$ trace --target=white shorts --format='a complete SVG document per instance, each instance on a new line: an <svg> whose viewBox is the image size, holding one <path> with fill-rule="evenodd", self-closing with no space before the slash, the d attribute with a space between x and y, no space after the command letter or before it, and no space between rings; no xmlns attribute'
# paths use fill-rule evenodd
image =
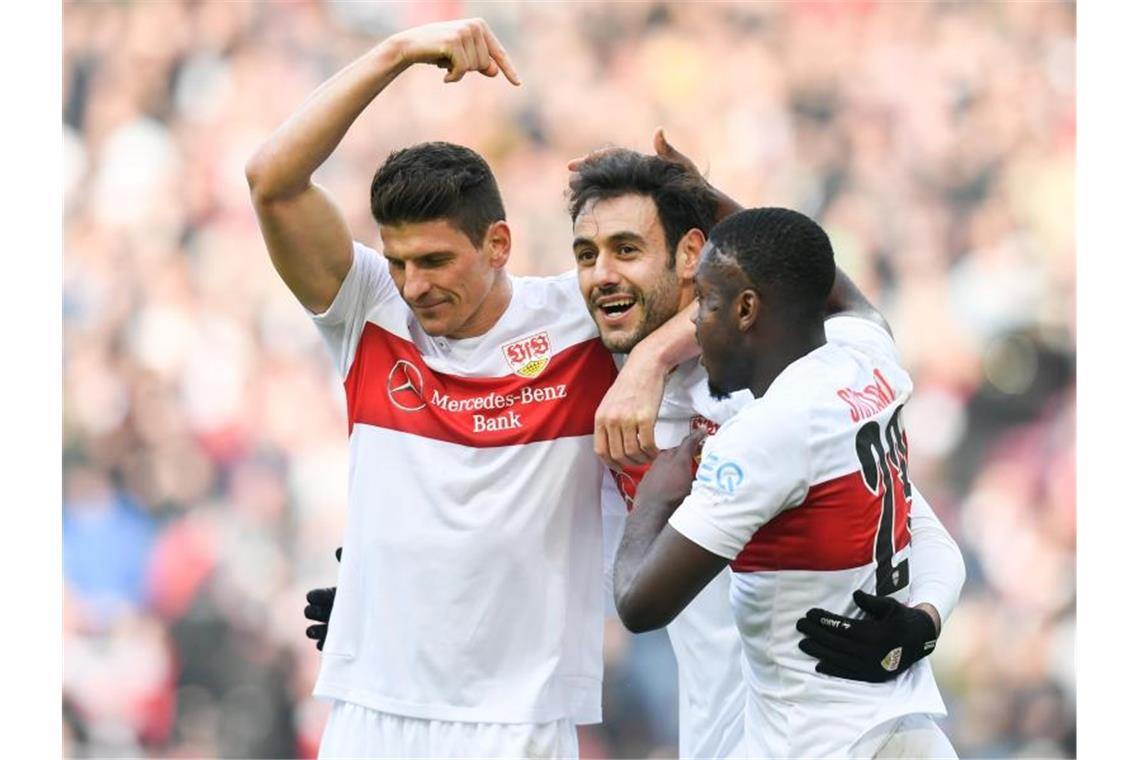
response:
<svg viewBox="0 0 1140 760"><path fill-rule="evenodd" d="M576 726L568 719L540 724L508 724L442 721L415 718L376 711L353 703L337 700L333 705L321 739L318 758L567 758L576 759L578 755Z"/></svg>
<svg viewBox="0 0 1140 760"><path fill-rule="evenodd" d="M877 760L899 760L958 759L957 755L948 739L931 716L927 714L908 714L882 724L872 729L854 745L852 756L856 758L873 758Z"/></svg>

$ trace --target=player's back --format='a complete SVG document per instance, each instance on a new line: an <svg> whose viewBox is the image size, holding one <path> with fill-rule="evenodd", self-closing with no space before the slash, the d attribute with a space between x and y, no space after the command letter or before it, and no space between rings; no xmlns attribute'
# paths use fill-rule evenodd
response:
<svg viewBox="0 0 1140 760"><path fill-rule="evenodd" d="M901 411L913 388L910 378L899 365L893 344L884 329L862 319L838 318L827 322L828 343L788 366L766 392L725 425L716 438L742 442L739 447L707 451L696 479L715 480L730 490L765 468L771 471L785 502L753 535L733 561L732 603L749 665L746 731L750 755L774 757L801 756L844 756L859 737L875 725L896 716L916 712L945 713L943 705L925 659L890 683L870 684L815 673L816 661L798 649L797 619L813 606L852 616L860 615L851 598L855 589L908 601L910 538L907 525L910 487L907 470L907 444ZM769 446L749 449L748 438L763 429Z"/></svg>

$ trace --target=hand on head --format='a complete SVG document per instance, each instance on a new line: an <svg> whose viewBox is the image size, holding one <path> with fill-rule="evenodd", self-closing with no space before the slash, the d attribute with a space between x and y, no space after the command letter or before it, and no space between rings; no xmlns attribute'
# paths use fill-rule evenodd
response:
<svg viewBox="0 0 1140 760"><path fill-rule="evenodd" d="M657 127L654 132L652 140L654 149L654 155L665 160L678 164L694 175L700 176L700 172L692 160L677 150L667 139L663 127ZM572 172L576 172L582 165L599 159L621 149L617 146L607 145L592 151L582 156L575 157L568 162L567 169Z"/></svg>

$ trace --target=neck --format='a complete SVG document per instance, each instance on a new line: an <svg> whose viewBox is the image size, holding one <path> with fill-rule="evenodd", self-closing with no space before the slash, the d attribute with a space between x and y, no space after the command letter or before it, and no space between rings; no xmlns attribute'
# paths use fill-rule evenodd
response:
<svg viewBox="0 0 1140 760"><path fill-rule="evenodd" d="M459 339L475 337L482 335L489 331L504 314L511 300L512 290L510 281L505 271L498 270L491 288L488 294L470 319L454 332L445 337L452 339Z"/></svg>
<svg viewBox="0 0 1140 760"><path fill-rule="evenodd" d="M792 363L825 344L826 338L822 321L806 325L802 324L791 327L785 326L776 330L762 348L756 352L757 360L749 387L755 397L759 397L763 395L778 376Z"/></svg>

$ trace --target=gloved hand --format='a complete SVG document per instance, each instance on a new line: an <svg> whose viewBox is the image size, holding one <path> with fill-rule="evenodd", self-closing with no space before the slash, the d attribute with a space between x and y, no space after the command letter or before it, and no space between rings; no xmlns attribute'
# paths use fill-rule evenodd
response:
<svg viewBox="0 0 1140 760"><path fill-rule="evenodd" d="M820 660L815 669L820 673L855 680L878 683L892 680L934 650L939 631L932 616L923 610L909 607L888 596L872 596L858 589L853 595L854 603L868 615L864 618L848 618L815 607L797 621L796 628L807 637L799 642L799 649Z"/></svg>
<svg viewBox="0 0 1140 760"><path fill-rule="evenodd" d="M317 650L322 652L328 629L328 625L336 595L336 587L312 589L306 595L307 605L304 610L305 617L320 624L309 626L306 630L306 637L315 640ZM341 560L342 546L335 551L337 562Z"/></svg>

